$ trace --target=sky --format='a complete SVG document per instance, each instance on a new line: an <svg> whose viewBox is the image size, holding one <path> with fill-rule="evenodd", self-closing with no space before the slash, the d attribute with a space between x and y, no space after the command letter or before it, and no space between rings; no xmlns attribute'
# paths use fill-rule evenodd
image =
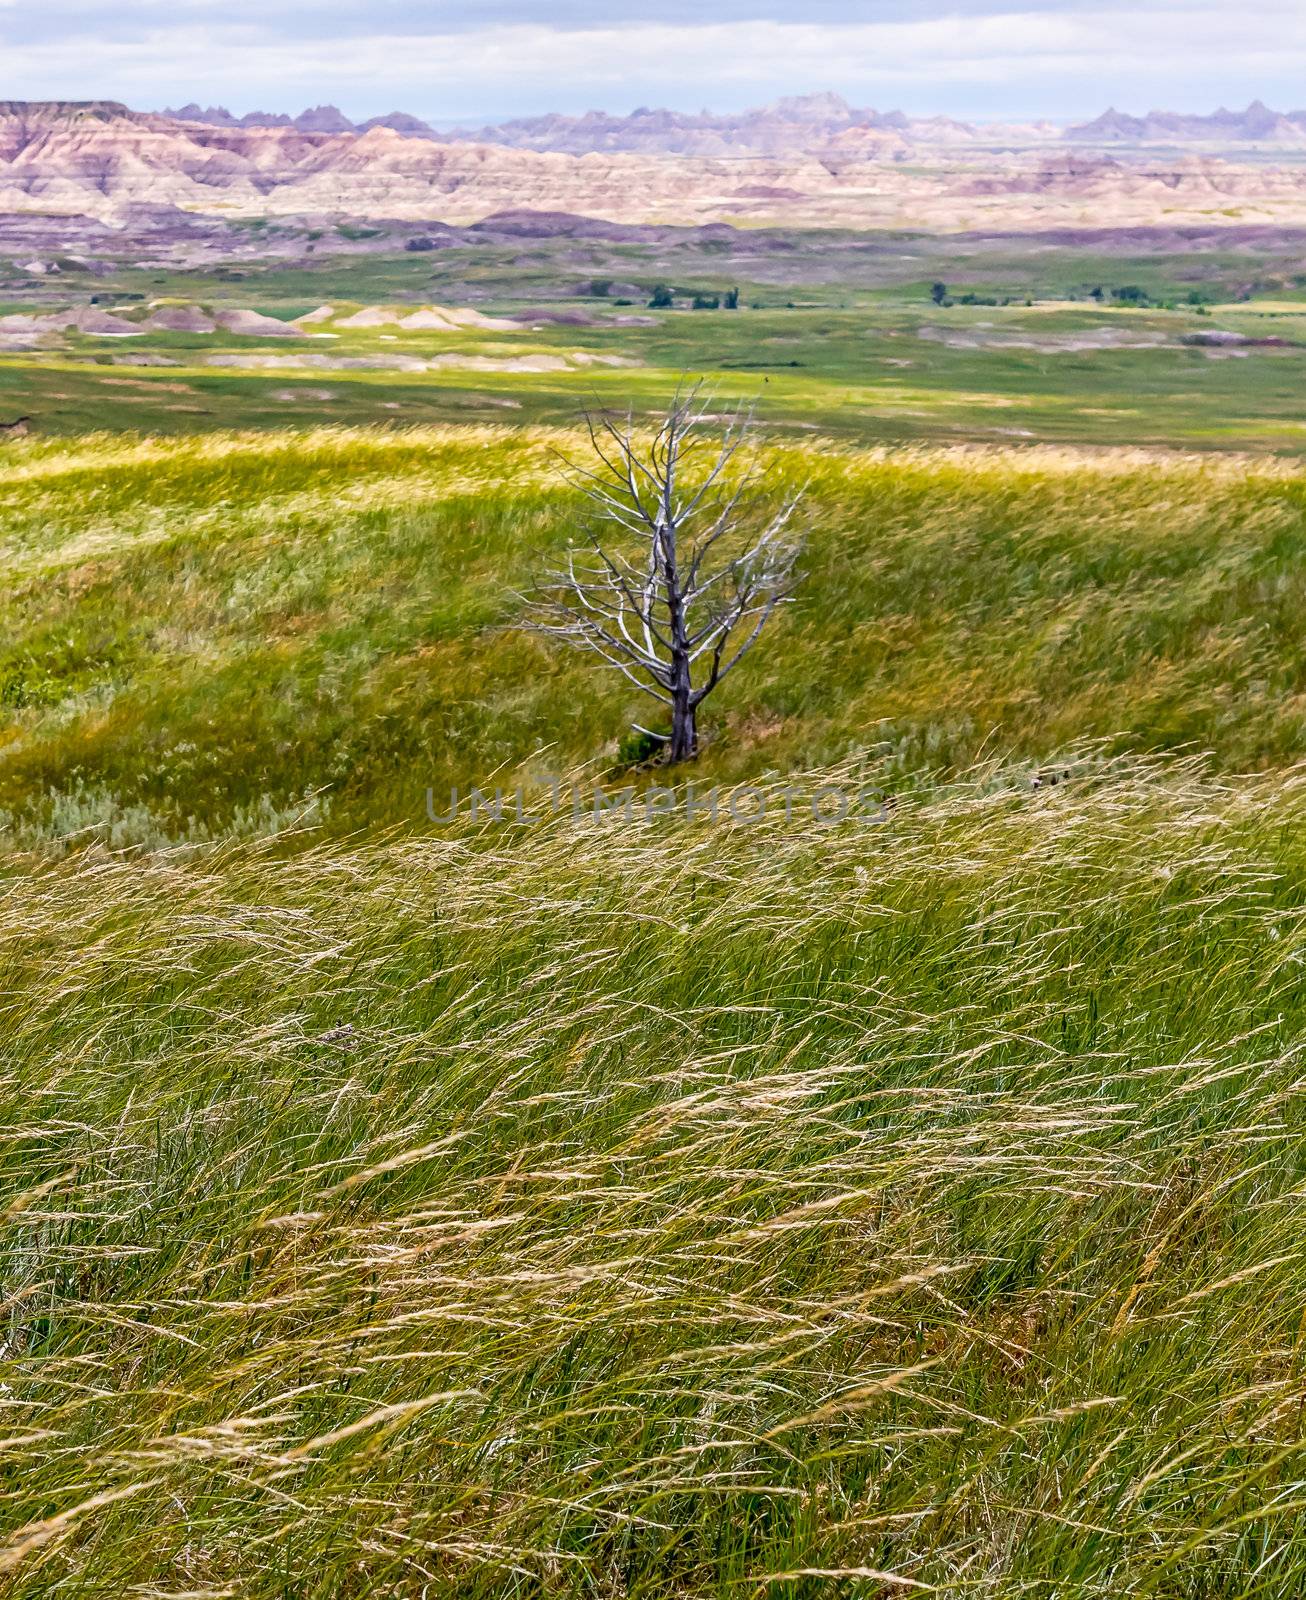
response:
<svg viewBox="0 0 1306 1600"><path fill-rule="evenodd" d="M1135 0L950 0L489 0L113 0L0 0L0 99L117 99L143 110L190 102L292 112L330 101L358 120L400 108L445 126L594 108L623 113L642 105L734 111L784 95L834 90L861 106L978 118L1077 120L1107 109L1207 111L1260 98L1282 111L1306 106L1306 4L1301 0Z"/></svg>

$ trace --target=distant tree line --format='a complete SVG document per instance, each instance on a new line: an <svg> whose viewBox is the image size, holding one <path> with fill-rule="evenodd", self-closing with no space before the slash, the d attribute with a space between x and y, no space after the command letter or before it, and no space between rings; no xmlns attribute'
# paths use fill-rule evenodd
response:
<svg viewBox="0 0 1306 1600"><path fill-rule="evenodd" d="M1166 297L1156 296L1145 287L1133 284L1116 286L1096 285L1087 289L1053 292L1043 297L1076 301L1086 298L1100 305L1109 303L1124 307L1163 309L1188 309L1203 312L1220 297L1208 291L1194 288L1182 296ZM942 308L958 305L995 307L1016 304L1032 305L1036 302L1030 297L971 291L953 292L944 282L934 282L929 290L932 304Z"/></svg>
<svg viewBox="0 0 1306 1600"><path fill-rule="evenodd" d="M738 287L734 287L718 294L699 292L692 294L691 305L693 310L738 310L740 306L740 291ZM675 309L677 304L675 291L668 285L660 284L655 287L648 303L650 308L662 310Z"/></svg>

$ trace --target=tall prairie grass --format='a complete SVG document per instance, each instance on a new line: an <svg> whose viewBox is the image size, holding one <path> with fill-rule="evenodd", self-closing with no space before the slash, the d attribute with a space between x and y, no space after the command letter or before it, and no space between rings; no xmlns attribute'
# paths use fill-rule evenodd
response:
<svg viewBox="0 0 1306 1600"><path fill-rule="evenodd" d="M5 1196L0 1264L0 1592L16 1596L685 1596L1288 1597L1306 1590L1306 1251L1302 1248L1306 778L1299 766L1233 779L1206 762L1133 759L1086 763L1069 782L1035 792L993 768L905 798L885 825L815 828L776 809L759 825L581 823L276 850L247 844L129 858L93 850L6 874L0 923L0 1147Z"/></svg>
<svg viewBox="0 0 1306 1600"><path fill-rule="evenodd" d="M0 463L0 831L21 850L95 837L112 844L211 839L283 826L309 803L331 831L420 823L426 786L444 790L545 755L552 768L607 767L639 706L622 683L512 634L512 592L576 530L580 505L559 483L553 452L580 448L564 430L486 428L212 434L196 440L22 441ZM834 764L867 752L886 783L925 769L956 773L993 754L1038 762L1083 739L1108 739L1118 751L1204 750L1226 772L1292 761L1306 738L1306 475L1280 462L1060 451L862 451L819 441L772 448L777 483L808 481L812 530L798 602L705 709L703 772L714 781Z"/></svg>

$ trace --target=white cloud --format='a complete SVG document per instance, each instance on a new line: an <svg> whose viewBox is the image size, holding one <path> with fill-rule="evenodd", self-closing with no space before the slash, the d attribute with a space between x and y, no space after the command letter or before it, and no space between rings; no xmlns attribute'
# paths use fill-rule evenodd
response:
<svg viewBox="0 0 1306 1600"><path fill-rule="evenodd" d="M333 97L366 110L398 102L434 114L453 99L537 109L581 96L618 105L637 88L659 88L672 103L705 102L752 88L837 88L871 102L912 91L946 111L958 90L1010 91L1012 113L1022 113L1053 85L1079 86L1081 103L1068 111L1168 90L1182 99L1185 85L1283 85L1306 70L1306 10L1295 0L1269 0L1251 13L1200 0L1181 0L1100 10L1045 7L989 14L853 23L738 21L685 27L649 22L564 29L524 23L456 32L384 31L347 35L297 26L292 44L285 35L295 8L282 5L274 23L210 21L211 7L181 0L170 26L150 4L146 25L105 35L87 13L87 30L61 29L59 37L9 38L9 22L0 14L9 92L36 97L114 96L149 105L180 99L228 98L245 107L257 102Z"/></svg>

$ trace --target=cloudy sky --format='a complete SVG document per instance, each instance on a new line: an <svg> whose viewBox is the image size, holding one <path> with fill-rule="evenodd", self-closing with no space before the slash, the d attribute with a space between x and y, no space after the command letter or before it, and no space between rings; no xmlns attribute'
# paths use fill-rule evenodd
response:
<svg viewBox="0 0 1306 1600"><path fill-rule="evenodd" d="M114 0L0 0L0 99L117 97L143 109L194 100L247 109L291 110L330 100L358 119L403 108L442 124L595 107L625 112L641 104L734 110L786 93L833 89L863 105L979 117L1081 118L1106 108L1208 110L1261 97L1282 110L1306 105L1306 7L1301 0L1259 0L1240 6L1221 0L1031 0L1024 5L996 0L878 0Z"/></svg>

